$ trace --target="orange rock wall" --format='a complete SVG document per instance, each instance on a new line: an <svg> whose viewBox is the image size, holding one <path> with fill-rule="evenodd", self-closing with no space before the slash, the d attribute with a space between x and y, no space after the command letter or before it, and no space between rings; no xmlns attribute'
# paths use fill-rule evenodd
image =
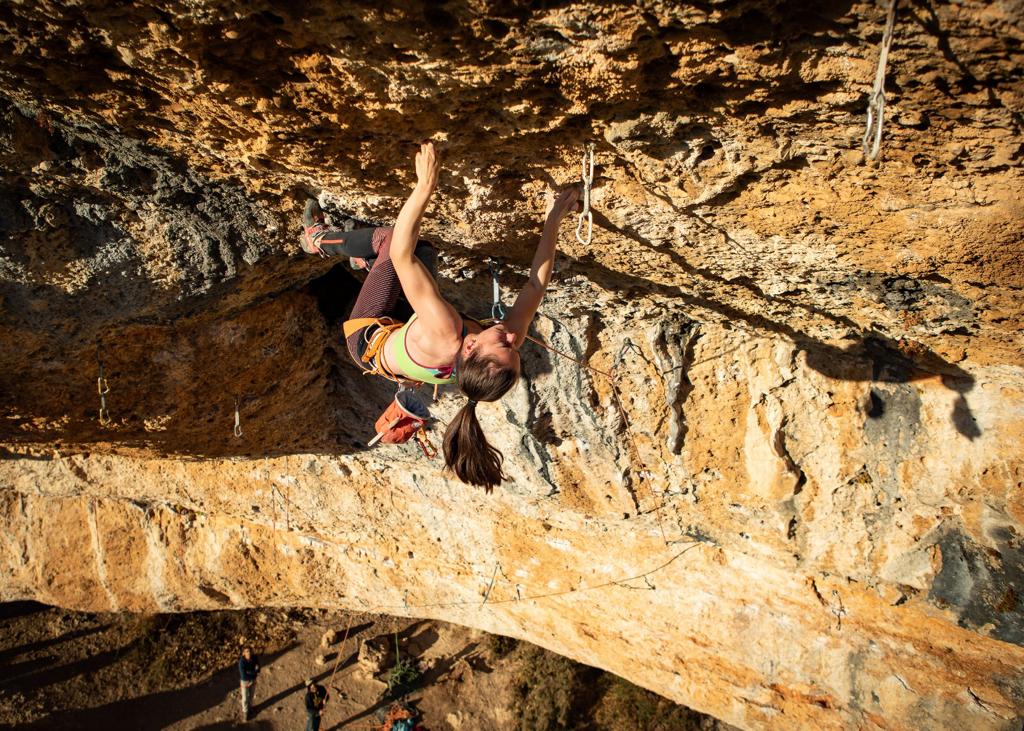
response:
<svg viewBox="0 0 1024 731"><path fill-rule="evenodd" d="M257 3L7 4L0 7L0 426L0 599L30 598L85 610L166 611L253 605L350 607L445 619L524 638L608 670L745 729L1016 729L1024 709L1024 522L1022 290L1022 3L901 4L889 64L883 158L867 164L859 150L885 9L869 3L794 4L752 0L735 3L424 3L402 10L361 3L308 3L289 9ZM464 310L489 312L488 255L505 258L505 292L523 282L542 222L544 190L577 180L583 145L595 142L594 239L583 246L564 223L555 281L535 327L545 341L601 370L615 369L626 425L607 379L532 345L524 349L524 379L502 402L479 409L488 437L505 452L509 481L490 498L455 482L411 447L364 447L392 390L349 364L338 332L360 284L341 262L302 255L297 245L302 200L318 195L335 225L389 224L411 187L413 143L431 136L444 151L444 174L423 230L441 249L441 288ZM99 424L96 379L102 361L112 423ZM462 404L449 392L432 408L443 422ZM236 397L243 436L232 436Z"/></svg>

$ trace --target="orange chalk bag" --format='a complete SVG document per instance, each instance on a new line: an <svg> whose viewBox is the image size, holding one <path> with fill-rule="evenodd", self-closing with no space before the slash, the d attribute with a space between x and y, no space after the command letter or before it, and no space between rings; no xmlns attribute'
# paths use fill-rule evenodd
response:
<svg viewBox="0 0 1024 731"><path fill-rule="evenodd" d="M432 459L436 454L436 450L426 437L426 428L432 418L427 407L417 393L409 388L398 391L394 399L376 421L375 426L376 435L367 445L372 446L379 442L387 444L403 444L415 437L425 456Z"/></svg>

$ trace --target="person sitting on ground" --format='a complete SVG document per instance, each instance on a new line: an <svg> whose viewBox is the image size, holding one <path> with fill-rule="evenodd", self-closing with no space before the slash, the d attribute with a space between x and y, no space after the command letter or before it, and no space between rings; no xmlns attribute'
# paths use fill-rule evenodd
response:
<svg viewBox="0 0 1024 731"><path fill-rule="evenodd" d="M420 714L415 708L401 701L395 701L381 718L382 724L377 731L426 731L418 721Z"/></svg>
<svg viewBox="0 0 1024 731"><path fill-rule="evenodd" d="M306 731L319 731L322 714L329 696L328 692L325 687L315 683L314 678L307 678L305 682L306 691L305 698L305 706L307 714L307 720Z"/></svg>
<svg viewBox="0 0 1024 731"><path fill-rule="evenodd" d="M243 720L249 720L255 688L255 682L260 670L259 662L250 647L244 647L238 662L242 711Z"/></svg>
<svg viewBox="0 0 1024 731"><path fill-rule="evenodd" d="M462 482L484 487L487 493L504 479L502 453L487 442L476 416L477 402L497 401L517 382L520 370L520 349L551 278L560 222L576 205L579 190L571 187L552 198L527 281L504 321L487 327L462 317L440 293L434 274L434 247L418 238L422 219L438 181L439 165L433 144L424 142L415 158L417 184L399 214L393 228L366 229L347 232L327 229L318 201L308 200L305 210L303 248L308 253L348 256L360 260L373 260L346 327L346 341L350 355L362 369L390 375L396 379L431 384L457 384L468 400L448 426L442 443L446 464ZM408 321L389 327L387 318L392 317L401 294L415 312Z"/></svg>

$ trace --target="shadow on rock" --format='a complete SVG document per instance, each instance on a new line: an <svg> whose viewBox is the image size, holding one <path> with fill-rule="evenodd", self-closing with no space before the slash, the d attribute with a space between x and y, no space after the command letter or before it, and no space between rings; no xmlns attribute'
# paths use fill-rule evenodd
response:
<svg viewBox="0 0 1024 731"><path fill-rule="evenodd" d="M807 366L830 378L848 381L902 383L938 377L943 385L958 394L949 418L957 431L967 439L975 439L982 434L965 396L974 387L975 379L969 372L949 362L919 342L903 339L894 339L877 332L863 329L852 319L782 296L768 295L749 279L729 279L709 270L692 265L670 247L656 245L631 230L616 226L605 216L594 211L594 224L631 240L638 245L667 256L684 272L696 279L716 283L722 287L739 289L783 312L798 317L817 317L847 331L848 344L840 346L821 340L795 328L785 321L746 311L713 298L699 288L695 293L681 287L654 282L637 275L613 270L589 258L576 259L573 266L587 274L599 286L616 292L645 291L720 314L728 325L753 332L771 333L785 337L806 354Z"/></svg>

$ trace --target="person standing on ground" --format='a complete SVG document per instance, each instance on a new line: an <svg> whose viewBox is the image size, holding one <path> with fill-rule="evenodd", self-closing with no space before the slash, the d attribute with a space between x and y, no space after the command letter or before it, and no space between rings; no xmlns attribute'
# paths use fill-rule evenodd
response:
<svg viewBox="0 0 1024 731"><path fill-rule="evenodd" d="M249 647L244 647L238 662L238 666L240 681L240 689L243 720L249 720L251 708L255 687L255 682L260 670L260 665L257 658Z"/></svg>
<svg viewBox="0 0 1024 731"><path fill-rule="evenodd" d="M307 718L306 731L319 731L322 715L329 695L325 687L315 683L313 678L307 678L305 682L306 689L305 700L305 706L307 714Z"/></svg>

